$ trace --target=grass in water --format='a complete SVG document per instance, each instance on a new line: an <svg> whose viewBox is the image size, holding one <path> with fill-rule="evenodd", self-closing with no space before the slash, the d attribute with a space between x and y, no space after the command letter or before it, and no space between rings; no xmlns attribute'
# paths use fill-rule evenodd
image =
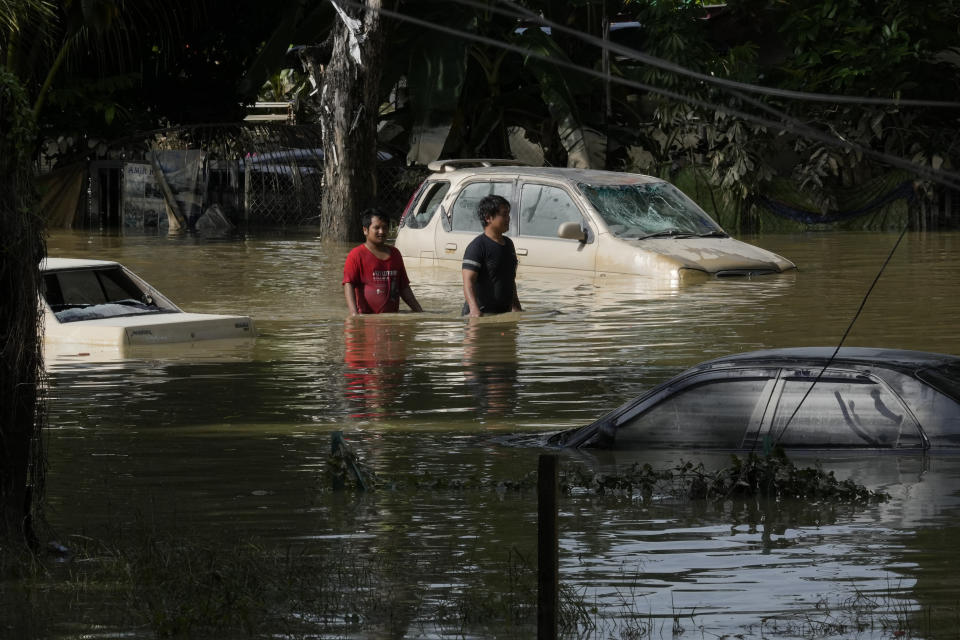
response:
<svg viewBox="0 0 960 640"><path fill-rule="evenodd" d="M112 542L70 535L63 545L52 542L44 556L2 554L2 603L7 610L0 618L0 637L25 638L123 635L132 638L344 638L374 635L445 637L533 637L536 633L537 576L534 550L505 546L500 560L480 556L451 542L450 549L364 546L365 542L324 542L285 546L250 538L203 540L187 531L159 533L155 527L139 524L132 531L115 529ZM734 458L730 467L711 471L690 462L660 471L639 464L618 473L601 474L573 465L561 469L561 485L569 502L581 495L646 501L672 498L709 504L742 500L767 503L802 496L808 501L860 505L886 498L818 469L799 469L783 456ZM513 479L455 478L419 473L390 477L374 475L357 456L348 462L333 453L320 492L386 492L402 500L402 493L477 491L531 493L536 491L536 473ZM594 637L601 628L613 637L636 638L679 633L698 628L692 612L675 612L671 619L641 611L604 621L600 610L585 603L582 594L561 585L561 627L564 637ZM764 620L763 632L769 635L788 627L797 630L798 620ZM820 617L822 625L850 624L856 630L868 615L859 602L861 615L852 621ZM874 616L874 623L903 630L905 622Z"/></svg>
<svg viewBox="0 0 960 640"><path fill-rule="evenodd" d="M469 558L452 559L440 551L426 551L413 558L404 551L380 550L375 553L345 544L280 548L258 541L205 541L142 531L119 547L80 537L69 539L69 557L46 556L39 561L21 558L16 615L0 621L0 637L35 638L71 636L71 631L138 638L331 638L364 637L371 633L391 637L426 636L463 637L479 633L502 637L528 637L536 634L537 575L526 554L515 548L505 550L493 591L469 569L477 564ZM564 628L575 629L590 620L579 596L567 587L561 592L561 612ZM4 593L4 602L13 603L12 593ZM97 602L95 610L84 606L84 602Z"/></svg>

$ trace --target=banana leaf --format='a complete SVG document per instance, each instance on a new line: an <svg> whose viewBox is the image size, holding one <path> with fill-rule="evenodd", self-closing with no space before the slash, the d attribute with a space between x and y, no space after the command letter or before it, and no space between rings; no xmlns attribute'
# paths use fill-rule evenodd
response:
<svg viewBox="0 0 960 640"><path fill-rule="evenodd" d="M569 166L587 168L604 168L606 149L606 137L585 123L578 109L578 97L587 96L594 88L587 78L579 74L571 72L569 67L552 64L543 57L570 64L570 59L551 36L538 29L529 29L516 36L516 41L539 57L527 57L525 66L538 81L542 98L556 124L560 139L567 153Z"/></svg>
<svg viewBox="0 0 960 640"><path fill-rule="evenodd" d="M239 90L242 95L255 95L267 80L280 69L284 67L284 61L290 46L307 43L312 44L326 37L332 25L333 13L329 3L323 2L310 11L304 11L304 3L298 0L280 1L278 10L281 15L277 27L262 48L259 54L250 65L239 85Z"/></svg>
<svg viewBox="0 0 960 640"><path fill-rule="evenodd" d="M406 73L410 112L408 162L416 164L426 164L440 157L459 107L460 98L467 72L467 58L468 42L455 36L434 31L417 30L416 38L409 43ZM435 23L446 23L459 30L475 30L476 20L465 12L451 12L448 6L435 5L434 15L425 17Z"/></svg>

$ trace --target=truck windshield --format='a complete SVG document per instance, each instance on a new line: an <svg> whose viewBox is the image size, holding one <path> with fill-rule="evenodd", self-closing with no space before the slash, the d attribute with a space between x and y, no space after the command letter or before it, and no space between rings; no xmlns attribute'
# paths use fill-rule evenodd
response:
<svg viewBox="0 0 960 640"><path fill-rule="evenodd" d="M637 239L655 236L676 236L695 237L726 236L721 227L704 211L681 191L666 181L642 184L600 185L581 183L577 186L603 219L611 233L618 237Z"/></svg>

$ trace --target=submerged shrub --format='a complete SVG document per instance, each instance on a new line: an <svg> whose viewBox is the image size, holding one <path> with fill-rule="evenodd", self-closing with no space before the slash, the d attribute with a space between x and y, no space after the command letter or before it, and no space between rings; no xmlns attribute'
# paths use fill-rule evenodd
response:
<svg viewBox="0 0 960 640"><path fill-rule="evenodd" d="M561 490L568 494L622 495L638 497L644 500L668 498L694 500L724 500L732 498L795 499L841 503L867 504L887 500L886 494L871 490L850 480L838 480L832 471L825 471L819 467L797 467L787 456L781 446L766 454L749 453L744 459L732 454L729 467L710 470L701 463L686 461L666 469L655 469L648 463L635 463L624 470L599 472L580 465L568 464L561 467L559 480ZM537 472L534 468L517 478L493 478L476 475L454 475L421 470L405 474L380 474L362 460L362 456L346 444L338 431L327 465L327 473L320 477L320 490L455 491L473 490L507 492L535 491L537 486Z"/></svg>
<svg viewBox="0 0 960 640"><path fill-rule="evenodd" d="M850 480L838 480L832 471L825 471L818 467L798 467L789 460L781 448L763 456L751 453L744 458L733 456L729 467L717 470L707 470L702 463L683 462L670 469L655 470L648 464L635 463L623 472L603 474L579 468L565 471L562 485L567 492L586 491L600 495L611 494L635 496L647 501L655 497L665 497L694 500L724 500L733 498L782 499L797 499L807 501L864 504L884 501L889 497L882 492L871 490Z"/></svg>

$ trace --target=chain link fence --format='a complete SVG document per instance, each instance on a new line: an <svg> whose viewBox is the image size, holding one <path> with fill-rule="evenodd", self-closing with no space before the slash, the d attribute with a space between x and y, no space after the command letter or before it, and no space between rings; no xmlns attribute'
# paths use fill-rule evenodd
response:
<svg viewBox="0 0 960 640"><path fill-rule="evenodd" d="M207 125L165 129L138 138L116 141L110 146L109 157L122 157L124 163L152 164L160 151L169 157L171 152L200 153L200 160L189 198L194 204L195 216L201 216L215 204L233 224L248 226L291 226L315 224L319 222L324 184L324 157L319 127L276 123L244 123L235 125ZM375 174L376 192L373 204L397 219L415 189L429 173L425 167L407 167L402 151L383 148L378 152L378 166ZM188 194L176 193L178 200Z"/></svg>

